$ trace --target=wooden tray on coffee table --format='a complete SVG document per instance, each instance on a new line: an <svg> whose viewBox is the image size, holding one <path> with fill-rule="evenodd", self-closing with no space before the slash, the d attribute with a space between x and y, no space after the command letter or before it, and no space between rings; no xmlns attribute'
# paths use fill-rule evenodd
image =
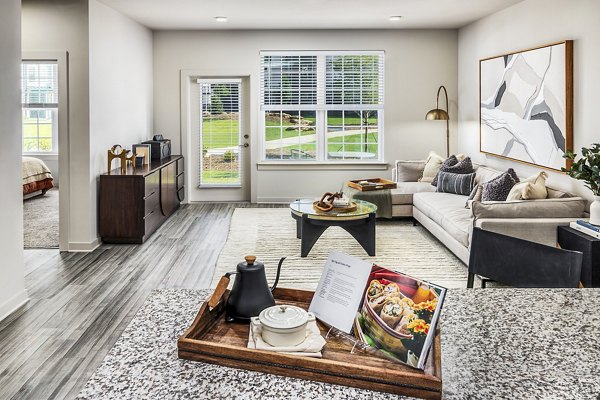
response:
<svg viewBox="0 0 600 400"><path fill-rule="evenodd" d="M353 343L347 339L329 335L326 345L322 352L323 358L302 357L252 349L247 348L249 326L245 324L227 323L224 318L225 304L229 291L226 291L218 305L211 310L206 302L202 304L199 312L191 326L184 332L177 342L179 358L195 361L200 361L237 368L303 379L429 399L440 399L442 390L440 332L436 334L424 372L379 356L377 350L355 347L352 354ZM307 309L315 292L309 291L279 288L274 291L275 300L279 303L292 304ZM327 334L328 328L319 322L319 327L323 336Z"/></svg>

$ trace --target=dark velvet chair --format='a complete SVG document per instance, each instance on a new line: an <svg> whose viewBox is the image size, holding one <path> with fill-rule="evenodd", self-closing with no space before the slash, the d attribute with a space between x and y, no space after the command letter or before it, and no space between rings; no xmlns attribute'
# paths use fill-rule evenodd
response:
<svg viewBox="0 0 600 400"><path fill-rule="evenodd" d="M515 287L528 288L575 288L579 286L581 276L582 258L582 252L565 250L485 230L474 228L471 243L468 280L467 287L472 289L475 275L482 276L482 288L487 280L495 281L499 283Z"/></svg>

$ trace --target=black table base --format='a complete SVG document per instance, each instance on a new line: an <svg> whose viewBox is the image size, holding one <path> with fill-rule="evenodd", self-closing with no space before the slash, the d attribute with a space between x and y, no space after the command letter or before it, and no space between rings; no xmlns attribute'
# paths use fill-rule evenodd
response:
<svg viewBox="0 0 600 400"><path fill-rule="evenodd" d="M291 211L292 216L296 221L297 238L301 240L301 257L306 257L316 242L327 228L333 226L338 226L350 233L370 256L375 256L375 247L376 231L375 227L376 213L370 213L367 218L351 219L347 220L339 219L319 219L309 218L307 214L298 215Z"/></svg>

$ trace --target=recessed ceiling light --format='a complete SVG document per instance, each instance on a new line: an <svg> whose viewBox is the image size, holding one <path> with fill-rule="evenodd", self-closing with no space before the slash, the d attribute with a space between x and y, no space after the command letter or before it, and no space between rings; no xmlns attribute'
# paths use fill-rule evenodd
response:
<svg viewBox="0 0 600 400"><path fill-rule="evenodd" d="M224 16L218 16L214 17L214 19L216 22L221 22L221 23L229 21L228 20L228 18Z"/></svg>
<svg viewBox="0 0 600 400"><path fill-rule="evenodd" d="M401 20L402 16L390 16L389 19L391 21L397 21Z"/></svg>

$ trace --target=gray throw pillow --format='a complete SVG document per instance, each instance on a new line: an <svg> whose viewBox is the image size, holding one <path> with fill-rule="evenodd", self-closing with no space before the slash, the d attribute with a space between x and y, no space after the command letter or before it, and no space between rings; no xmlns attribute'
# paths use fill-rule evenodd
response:
<svg viewBox="0 0 600 400"><path fill-rule="evenodd" d="M445 161L440 168L437 175L434 178L431 184L436 187L439 174L439 172L449 172L459 174L469 174L474 172L473 166L470 157L465 157L463 160L459 161L457 159L453 154L447 161L451 160L453 158L457 160L456 163L449 162L447 165Z"/></svg>
<svg viewBox="0 0 600 400"><path fill-rule="evenodd" d="M520 180L513 168L509 168L506 172L507 173L514 179L516 183L520 183Z"/></svg>
<svg viewBox="0 0 600 400"><path fill-rule="evenodd" d="M497 177L483 184L482 193L482 201L506 201L507 198L513 186L517 183L509 171L506 171Z"/></svg>
<svg viewBox="0 0 600 400"><path fill-rule="evenodd" d="M469 195L475 184L475 173L466 174L462 174L440 171L438 177L437 192L452 193L462 195Z"/></svg>

